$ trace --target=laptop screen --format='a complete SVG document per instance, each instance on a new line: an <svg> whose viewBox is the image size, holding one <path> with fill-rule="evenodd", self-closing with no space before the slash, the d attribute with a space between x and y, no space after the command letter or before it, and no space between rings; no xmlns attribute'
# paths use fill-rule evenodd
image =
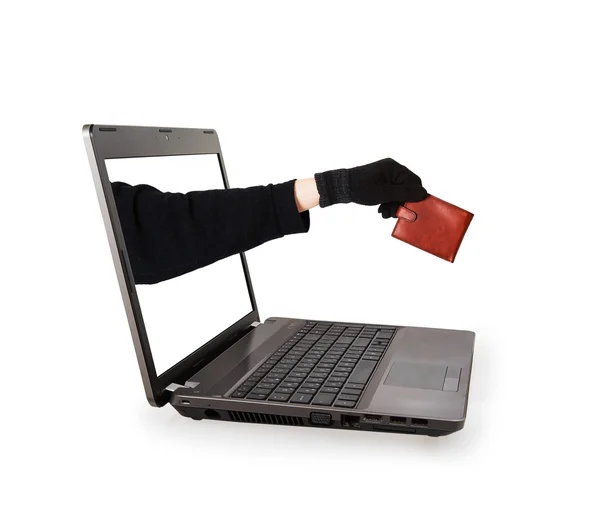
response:
<svg viewBox="0 0 600 516"><path fill-rule="evenodd" d="M195 217L194 224L198 232L198 241L186 242L191 232L182 232L181 226L191 214L181 209L180 197L164 195L221 189L225 188L217 154L194 155L111 159L105 161L109 179L111 183L130 261L134 274L138 298L157 375L161 374L251 312L253 308L240 255L231 256L207 265L199 266L193 253L202 239L202 221Z"/></svg>

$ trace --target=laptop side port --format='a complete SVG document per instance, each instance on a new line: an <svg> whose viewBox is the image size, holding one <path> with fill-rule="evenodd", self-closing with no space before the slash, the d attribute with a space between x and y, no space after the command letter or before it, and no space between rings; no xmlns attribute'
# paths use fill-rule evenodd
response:
<svg viewBox="0 0 600 516"><path fill-rule="evenodd" d="M341 418L341 426L345 428L359 428L360 426L360 416L346 415L342 415Z"/></svg>
<svg viewBox="0 0 600 516"><path fill-rule="evenodd" d="M397 424L406 425L407 423L407 418L405 417L397 417L391 416L390 419L390 424Z"/></svg>
<svg viewBox="0 0 600 516"><path fill-rule="evenodd" d="M428 426L428 420L426 419L416 418L412 418L411 423L412 426L421 426L425 427Z"/></svg>
<svg viewBox="0 0 600 516"><path fill-rule="evenodd" d="M369 415L365 414L363 417L364 421L368 423L377 423L382 421L382 417L377 415Z"/></svg>
<svg viewBox="0 0 600 516"><path fill-rule="evenodd" d="M326 413L314 412L310 414L310 420L311 424L315 425L324 426L328 426L332 423L332 418L330 414Z"/></svg>

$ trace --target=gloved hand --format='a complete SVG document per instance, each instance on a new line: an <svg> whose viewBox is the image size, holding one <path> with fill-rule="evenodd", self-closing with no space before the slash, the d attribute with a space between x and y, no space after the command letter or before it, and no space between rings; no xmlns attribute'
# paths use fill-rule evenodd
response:
<svg viewBox="0 0 600 516"><path fill-rule="evenodd" d="M387 202L389 203L384 203L380 205L378 209L378 213L380 213L384 219L387 219L393 217L395 218L399 207L405 204L405 202Z"/></svg>
<svg viewBox="0 0 600 516"><path fill-rule="evenodd" d="M407 168L390 158L387 158L370 164L349 169L341 169L315 174L316 185L320 196L320 207L326 207L334 204L351 202L364 205L372 205L381 204L380 213L386 218L385 214L381 211L383 206L394 204L402 204L409 201L416 202L426 199L427 193L421 182L421 179ZM392 208L387 206L386 213Z"/></svg>

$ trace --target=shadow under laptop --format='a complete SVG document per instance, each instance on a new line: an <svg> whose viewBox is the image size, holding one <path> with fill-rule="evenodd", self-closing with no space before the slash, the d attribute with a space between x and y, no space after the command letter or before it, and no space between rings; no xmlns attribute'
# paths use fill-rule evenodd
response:
<svg viewBox="0 0 600 516"><path fill-rule="evenodd" d="M200 422L180 417L175 411L166 418L161 418L168 428L169 440L175 440L186 449L188 453L201 455L206 448L226 450L238 456L252 457L256 456L277 458L288 457L296 459L312 455L317 456L321 459L337 459L351 456L354 460L359 459L371 460L375 458L404 457L408 454L425 457L431 452L431 457L437 457L441 452L448 458L464 457L479 448L480 438L480 412L475 406L469 424L461 431L439 438L415 435L365 432L336 429L325 429L246 423L232 425L217 421L204 420ZM147 429L162 434L164 429L156 418L148 414Z"/></svg>

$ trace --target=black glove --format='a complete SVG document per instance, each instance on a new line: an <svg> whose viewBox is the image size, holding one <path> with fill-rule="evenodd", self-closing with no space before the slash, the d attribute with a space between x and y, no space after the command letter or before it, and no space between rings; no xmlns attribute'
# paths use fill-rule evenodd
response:
<svg viewBox="0 0 600 516"><path fill-rule="evenodd" d="M399 207L404 205L404 202L387 202L389 203L384 203L380 205L378 209L378 213L380 213L384 219L387 219L393 217L395 218Z"/></svg>
<svg viewBox="0 0 600 516"><path fill-rule="evenodd" d="M320 195L320 207L326 207L334 204L351 202L364 205L374 205L382 203L402 203L410 201L417 202L425 199L427 192L423 187L420 178L408 169L391 158L387 158L370 164L349 169L336 170L315 174L317 188Z"/></svg>

